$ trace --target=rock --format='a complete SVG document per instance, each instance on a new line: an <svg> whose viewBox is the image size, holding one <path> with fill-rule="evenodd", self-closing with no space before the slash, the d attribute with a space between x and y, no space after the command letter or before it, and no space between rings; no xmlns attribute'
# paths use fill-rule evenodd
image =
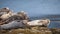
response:
<svg viewBox="0 0 60 34"><path fill-rule="evenodd" d="M48 30L47 30L46 26L44 31L44 28L40 29L34 29L36 30L30 29L26 28L28 29L20 29L22 28L17 29L13 29L5 33L6 34L52 34L52 31Z"/></svg>

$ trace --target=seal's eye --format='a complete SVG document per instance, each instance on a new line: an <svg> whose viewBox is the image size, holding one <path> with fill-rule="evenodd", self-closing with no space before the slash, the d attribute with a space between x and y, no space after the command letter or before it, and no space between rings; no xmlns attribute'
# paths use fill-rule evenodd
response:
<svg viewBox="0 0 60 34"><path fill-rule="evenodd" d="M37 23L42 23L44 21L40 21Z"/></svg>
<svg viewBox="0 0 60 34"><path fill-rule="evenodd" d="M21 22L19 20L16 22Z"/></svg>
<svg viewBox="0 0 60 34"><path fill-rule="evenodd" d="M42 22L44 21L39 21Z"/></svg>
<svg viewBox="0 0 60 34"><path fill-rule="evenodd" d="M41 21L39 22L43 22L45 21Z"/></svg>

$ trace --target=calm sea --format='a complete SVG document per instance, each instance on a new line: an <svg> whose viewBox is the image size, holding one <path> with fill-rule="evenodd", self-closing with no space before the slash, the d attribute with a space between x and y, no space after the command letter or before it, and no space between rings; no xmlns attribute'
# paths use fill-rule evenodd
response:
<svg viewBox="0 0 60 34"><path fill-rule="evenodd" d="M51 21L51 22L48 27L49 28L60 28L60 21Z"/></svg>

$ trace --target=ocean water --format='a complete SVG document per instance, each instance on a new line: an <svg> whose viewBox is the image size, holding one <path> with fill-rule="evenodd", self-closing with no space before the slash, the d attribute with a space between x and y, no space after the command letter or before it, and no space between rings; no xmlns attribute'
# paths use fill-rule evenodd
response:
<svg viewBox="0 0 60 34"><path fill-rule="evenodd" d="M60 28L60 18L47 18L51 20L50 24L49 24L48 28Z"/></svg>
<svg viewBox="0 0 60 34"><path fill-rule="evenodd" d="M51 21L48 27L49 28L60 28L60 21Z"/></svg>

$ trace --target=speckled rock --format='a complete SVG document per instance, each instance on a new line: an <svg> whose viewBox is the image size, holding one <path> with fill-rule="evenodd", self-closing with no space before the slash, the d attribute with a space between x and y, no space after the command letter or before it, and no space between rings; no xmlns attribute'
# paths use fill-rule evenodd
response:
<svg viewBox="0 0 60 34"><path fill-rule="evenodd" d="M26 28L24 29L20 29L22 28L16 29L8 30L4 30L0 31L0 34L59 34L60 33L60 29L51 29L44 27L33 27L30 29ZM36 28L36 29L35 30L35 28Z"/></svg>

